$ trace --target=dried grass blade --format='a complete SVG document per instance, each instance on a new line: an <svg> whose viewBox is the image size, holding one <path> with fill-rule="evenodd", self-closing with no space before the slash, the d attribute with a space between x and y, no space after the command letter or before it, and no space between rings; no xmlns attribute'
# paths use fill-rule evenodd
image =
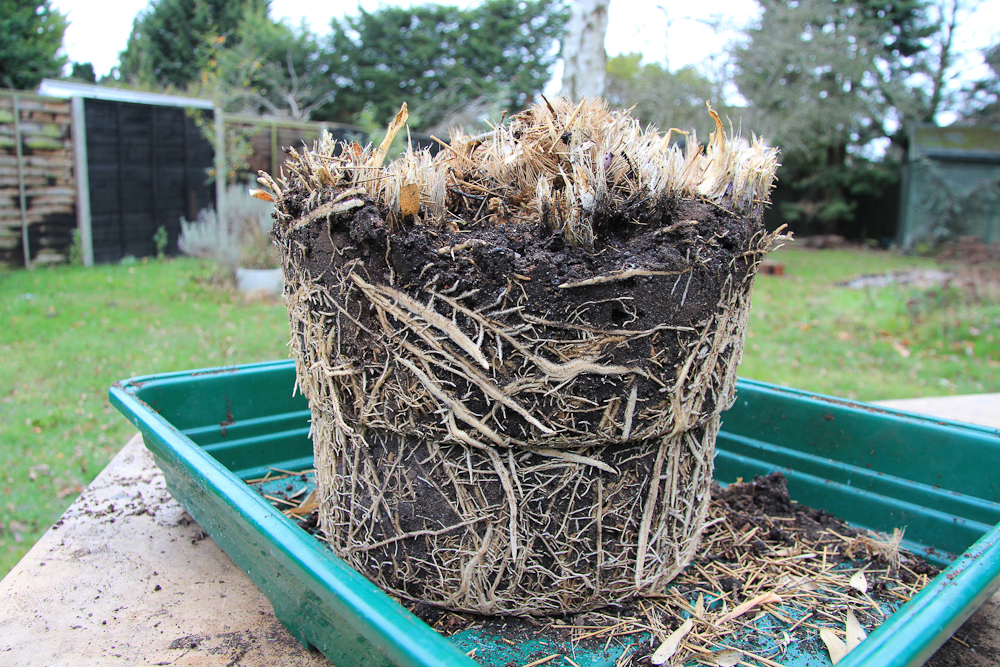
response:
<svg viewBox="0 0 1000 667"><path fill-rule="evenodd" d="M828 628L821 628L820 632L820 636L827 648L833 665L837 665L848 653L848 649L845 643L838 637L834 631Z"/></svg>
<svg viewBox="0 0 1000 667"><path fill-rule="evenodd" d="M408 183L400 187L399 197L400 211L403 218L415 217L419 214L420 202L420 189L418 184L414 183Z"/></svg>
<svg viewBox="0 0 1000 667"><path fill-rule="evenodd" d="M849 579L849 585L856 590L863 594L867 593L868 587L867 580L863 570L859 570Z"/></svg>
<svg viewBox="0 0 1000 667"><path fill-rule="evenodd" d="M408 111L405 101L401 106L400 110L388 127L387 134L372 157L371 161L368 166L375 167L381 167L392 143L399 131L405 123L408 117Z"/></svg>
<svg viewBox="0 0 1000 667"><path fill-rule="evenodd" d="M700 592L695 605L693 613L695 617L699 619L699 620L703 618L705 613L705 609L704 594Z"/></svg>
<svg viewBox="0 0 1000 667"><path fill-rule="evenodd" d="M293 515L300 516L308 515L318 507L317 490L313 489L305 499L296 507L290 510Z"/></svg>
<svg viewBox="0 0 1000 667"><path fill-rule="evenodd" d="M782 598L771 590L760 595L737 606L721 618L716 623L719 625L734 619L742 615L748 611L760 605L772 603L782 603Z"/></svg>
<svg viewBox="0 0 1000 667"><path fill-rule="evenodd" d="M541 665L550 661L560 656L562 654L556 653L534 661L525 664L523 667L535 667Z"/></svg>
<svg viewBox="0 0 1000 667"><path fill-rule="evenodd" d="M855 615L853 611L849 609L847 613L846 622L846 642L847 650L851 651L867 638L867 634Z"/></svg>
<svg viewBox="0 0 1000 667"><path fill-rule="evenodd" d="M654 665L661 665L667 662L676 652L681 642L692 629L694 624L692 619L689 618L662 643L650 657L650 663Z"/></svg>
<svg viewBox="0 0 1000 667"><path fill-rule="evenodd" d="M274 203L277 199L272 195L263 190L257 189L249 189L249 194L253 197L265 201Z"/></svg>
<svg viewBox="0 0 1000 667"><path fill-rule="evenodd" d="M743 654L737 650L729 649L711 653L710 655L701 659L717 667L733 667L741 661Z"/></svg>

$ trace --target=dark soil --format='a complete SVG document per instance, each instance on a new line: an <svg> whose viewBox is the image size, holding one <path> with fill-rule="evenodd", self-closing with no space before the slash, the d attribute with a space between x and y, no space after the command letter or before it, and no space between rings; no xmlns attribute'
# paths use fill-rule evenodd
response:
<svg viewBox="0 0 1000 667"><path fill-rule="evenodd" d="M759 538L737 547L730 545L714 550L701 550L695 562L708 570L715 561L731 566L754 561L770 550L795 545L845 544L841 537L855 537L859 532L831 513L797 503L789 497L786 480L782 474L774 473L747 483L713 487L713 515L720 514L726 518L706 535L705 542L713 545L710 532L728 526L742 534L756 527ZM453 612L427 603L400 601L413 613L445 637L475 626L481 635L508 644L520 645L530 641L543 639L558 652L560 644L570 645L572 638L569 630L554 628L553 624L568 626L593 624L593 618L590 614L544 619L503 616L493 617ZM960 667L970 664L970 653L975 659L972 664L998 664L1000 655L990 642L997 630L991 623L989 615L981 611L969 619L927 664L936 667ZM873 577L869 594L880 603L898 605L898 601L884 594L900 581L911 583L914 573L935 577L938 569L908 554L906 567L887 577ZM642 624L651 608L629 605L599 610L608 624L631 618ZM673 585L690 602L710 584L685 572ZM732 604L744 601L741 591L744 582L736 577L718 577L718 593L728 593ZM857 565L867 554L834 548L828 552L832 562ZM300 520L298 525L311 534L316 534L319 513L315 511ZM587 651L606 646L606 638L598 637L575 645ZM826 651L813 636L803 643L811 642L818 656ZM635 657L643 664L641 657L653 648L647 644ZM666 625L677 625L676 619L665 619ZM879 565L879 557L870 557L871 562Z"/></svg>
<svg viewBox="0 0 1000 667"><path fill-rule="evenodd" d="M763 228L760 220L737 217L722 206L690 199L678 199L665 202L625 201L618 210L597 211L594 222L594 248L572 247L561 236L519 210L505 217L497 215L464 224L459 231L438 230L412 222L402 230L390 231L374 203L287 232L287 242L295 272L309 276L336 295L339 291L339 269L359 260L352 269L372 284L389 284L425 304L428 289L454 296L470 309L479 309L502 300L525 308L509 321L521 325L524 315L556 323L572 323L606 331L648 330L663 324L692 328L709 320L729 285L740 285L761 255L752 252ZM655 353L657 374L666 380L673 379L672 371L690 351L687 336L667 332L626 341L603 353L602 363L650 367L649 357ZM634 379L584 376L578 379L574 392L597 404L593 415L580 414L580 420L599 420L609 397L629 394L620 384ZM375 346L361 330L343 332L341 352L350 359L371 359ZM581 287L559 286L635 268L671 275L646 275ZM662 400L659 383L638 377L638 414ZM283 204L293 219L303 214L309 192L291 190L284 193ZM358 298L345 304L360 324L378 330L373 311ZM454 193L449 208L473 219L482 203ZM532 427L512 413L505 428L517 437L532 437ZM490 410L489 401L473 392L465 404L477 415ZM494 369L499 387L511 380L515 369ZM579 335L555 327L545 332L555 338ZM474 338L476 329L459 318L457 325ZM459 378L453 393L465 396L467 388ZM702 411L708 415L715 406L710 395ZM535 409L542 414L559 408L543 405ZM451 312L438 301L440 313L451 318ZM642 425L637 418L633 431L639 434ZM446 249L467 245L454 253Z"/></svg>
<svg viewBox="0 0 1000 667"><path fill-rule="evenodd" d="M642 506L657 453L652 447L637 452L635 445L619 443L583 452L625 472L620 474L594 470L591 477L602 477L603 501L606 510L604 526L600 534L591 518L598 499L598 484L574 482L572 496L553 487L551 470L543 464L549 460L541 455L523 452L516 455L523 494L519 511L522 521L539 535L560 534L561 530L577 536L577 544L593 543L610 553L638 529ZM426 441L414 438L406 439L369 433L367 450L358 456L369 461L400 461L398 466L370 464L380 474L376 488L403 488L408 491L384 498L375 510L368 510L372 503L369 493L355 488L355 506L373 513L371 542L389 539L398 534L430 529L446 531L440 534L462 538L466 530L454 508L458 504L453 485L442 466L435 465ZM369 568L378 570L382 578L400 595L411 600L432 600L436 575L428 564L434 559L426 540L409 538L401 542L411 566L407 577L377 550L370 550L370 556L353 565L371 579ZM533 546L535 556L546 567L519 574L518 585L527 590L550 590L560 582L552 573L559 558L554 545L540 539ZM464 461L466 455L473 469L490 469L490 459L478 450L464 450L461 445L441 443L437 446L448 460ZM497 507L506 502L502 485L496 477L479 480L475 486L489 506ZM584 599L601 593L591 587L566 593L566 599ZM689 483L690 470L680 475L680 488ZM496 576L501 588L509 583L511 575ZM600 571L606 577L613 571L610 565ZM345 522L349 520L346 511L336 514ZM593 553L580 553L588 561ZM342 461L337 472L345 475ZM346 497L338 505L346 508Z"/></svg>
<svg viewBox="0 0 1000 667"><path fill-rule="evenodd" d="M795 503L788 494L786 478L780 472L761 477L756 477L752 483L730 485L724 488L713 486L713 500L724 507L728 522L742 532L749 526L758 527L761 541L782 545L793 545L796 540L795 534L811 542L818 541L825 530L832 529L843 536L854 537L859 532L828 512ZM794 522L774 522L773 518L793 518ZM753 541L749 547L755 549Z"/></svg>

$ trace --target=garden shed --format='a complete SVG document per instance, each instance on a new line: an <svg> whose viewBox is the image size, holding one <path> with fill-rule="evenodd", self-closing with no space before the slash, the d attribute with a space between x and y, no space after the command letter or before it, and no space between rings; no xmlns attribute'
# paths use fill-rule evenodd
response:
<svg viewBox="0 0 1000 667"><path fill-rule="evenodd" d="M210 180L210 171L227 173L227 155L215 152L215 145L231 145L233 135L242 140L250 174L262 169L275 172L284 159L283 147L310 144L326 129L339 140L365 141L365 134L355 126L224 114L210 100L46 79L36 92L0 92L0 265L23 266L67 261L73 250L73 231L78 229L77 249L84 264L116 262L126 257L153 256L158 250L155 238L161 228L165 231L163 252L176 254L182 216L193 220L200 209L217 205L226 180ZM429 137L413 135L415 143L430 141Z"/></svg>
<svg viewBox="0 0 1000 667"><path fill-rule="evenodd" d="M918 244L965 236L976 236L989 243L1000 242L1000 128L987 126L953 126L946 127L924 126L911 130L909 154L904 172L898 242L905 248L911 248Z"/></svg>

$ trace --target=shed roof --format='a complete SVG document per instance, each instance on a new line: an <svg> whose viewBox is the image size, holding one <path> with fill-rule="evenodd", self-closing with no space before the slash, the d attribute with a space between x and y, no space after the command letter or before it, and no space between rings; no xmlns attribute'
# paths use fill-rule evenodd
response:
<svg viewBox="0 0 1000 667"><path fill-rule="evenodd" d="M134 90L89 84L47 79L43 79L38 90L38 94L52 97L67 98L78 97L163 106L200 108L205 109L214 109L213 101L207 99L185 96Z"/></svg>
<svg viewBox="0 0 1000 667"><path fill-rule="evenodd" d="M915 129L911 142L911 151L926 156L947 159L984 159L991 162L1000 159L1000 128L980 125L972 126L962 126L952 125L947 127L923 126Z"/></svg>

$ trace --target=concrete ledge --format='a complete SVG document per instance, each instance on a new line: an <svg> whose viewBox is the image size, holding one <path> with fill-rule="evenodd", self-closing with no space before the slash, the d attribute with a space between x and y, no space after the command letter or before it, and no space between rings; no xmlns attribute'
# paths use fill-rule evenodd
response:
<svg viewBox="0 0 1000 667"><path fill-rule="evenodd" d="M330 666L325 657L300 645L275 617L270 602L168 494L162 475L137 434L0 584L0 664L24 667L64 665L84 666L135 665L279 665L291 667Z"/></svg>
<svg viewBox="0 0 1000 667"><path fill-rule="evenodd" d="M928 398L900 399L874 402L878 405L894 409L923 414L954 421L965 422L1000 429L1000 393L991 393Z"/></svg>

